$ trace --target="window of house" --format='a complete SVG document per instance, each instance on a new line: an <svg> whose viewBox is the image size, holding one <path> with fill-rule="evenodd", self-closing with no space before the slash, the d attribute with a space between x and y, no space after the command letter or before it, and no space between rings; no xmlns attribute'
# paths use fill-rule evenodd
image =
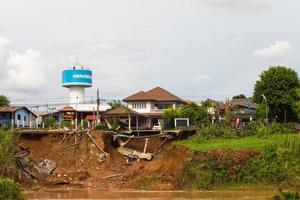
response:
<svg viewBox="0 0 300 200"><path fill-rule="evenodd" d="M26 116L24 116L24 121L26 121Z"/></svg>
<svg viewBox="0 0 300 200"><path fill-rule="evenodd" d="M19 120L21 120L21 115L19 113L17 116L18 121Z"/></svg>

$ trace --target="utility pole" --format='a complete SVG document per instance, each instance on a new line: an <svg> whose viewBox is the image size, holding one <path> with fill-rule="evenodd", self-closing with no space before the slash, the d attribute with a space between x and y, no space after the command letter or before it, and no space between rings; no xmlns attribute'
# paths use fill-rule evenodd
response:
<svg viewBox="0 0 300 200"><path fill-rule="evenodd" d="M265 107L266 111L265 110L266 117L266 124L268 124L268 110L267 99L265 95L263 93L262 96L264 98L266 105L266 109Z"/></svg>
<svg viewBox="0 0 300 200"><path fill-rule="evenodd" d="M78 126L77 128L78 124L77 125L78 121L78 114L77 110L78 106L78 96L76 98L77 100L76 104L75 117L75 128L76 132L77 130Z"/></svg>
<svg viewBox="0 0 300 200"><path fill-rule="evenodd" d="M286 109L285 110L284 113L284 121L286 125L287 122Z"/></svg>
<svg viewBox="0 0 300 200"><path fill-rule="evenodd" d="M98 125L99 121L99 114L100 100L99 93L99 89L97 89L97 106L96 121L96 127Z"/></svg>

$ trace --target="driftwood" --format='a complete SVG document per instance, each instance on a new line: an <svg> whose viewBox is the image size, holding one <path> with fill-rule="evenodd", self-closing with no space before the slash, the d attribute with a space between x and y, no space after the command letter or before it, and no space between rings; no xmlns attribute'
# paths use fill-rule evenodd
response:
<svg viewBox="0 0 300 200"><path fill-rule="evenodd" d="M154 156L154 154L149 153L145 153L134 150L124 147L121 147L117 148L117 151L123 155L129 157L133 156L134 157L138 157L139 159L152 160Z"/></svg>
<svg viewBox="0 0 300 200"><path fill-rule="evenodd" d="M146 153L146 151L148 143L149 138L147 138L146 137L145 142L143 153Z"/></svg>
<svg viewBox="0 0 300 200"><path fill-rule="evenodd" d="M107 155L109 154L105 152L97 143L89 132L85 133L87 134L89 138L90 138L100 151L106 155Z"/></svg>
<svg viewBox="0 0 300 200"><path fill-rule="evenodd" d="M121 173L117 174L116 174L103 177L100 179L104 179L113 178L118 176L122 176L122 174Z"/></svg>
<svg viewBox="0 0 300 200"><path fill-rule="evenodd" d="M61 144L64 142L64 141L67 135L68 134L64 134L63 139L58 143Z"/></svg>
<svg viewBox="0 0 300 200"><path fill-rule="evenodd" d="M153 153L156 154L156 153L162 146L167 140L169 138L166 137L159 145L154 151Z"/></svg>
<svg viewBox="0 0 300 200"><path fill-rule="evenodd" d="M63 148L63 149L67 149L73 147L78 147L79 145L79 143L74 143L76 144L69 145Z"/></svg>

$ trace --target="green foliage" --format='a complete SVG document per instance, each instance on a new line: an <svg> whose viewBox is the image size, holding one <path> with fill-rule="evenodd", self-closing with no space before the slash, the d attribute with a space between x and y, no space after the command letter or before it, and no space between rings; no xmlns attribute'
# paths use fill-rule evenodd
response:
<svg viewBox="0 0 300 200"><path fill-rule="evenodd" d="M14 169L15 165L15 160L13 154L15 146L14 141L14 139L16 135L17 134L13 132L3 131L0 130L0 176L2 176L7 175L10 171Z"/></svg>
<svg viewBox="0 0 300 200"><path fill-rule="evenodd" d="M45 127L48 128L56 128L57 126L57 122L54 118L49 116L50 117L45 118L44 123L45 123Z"/></svg>
<svg viewBox="0 0 300 200"><path fill-rule="evenodd" d="M270 115L269 114L270 119L275 119L280 122L284 121L284 112L287 111L287 120L291 121L295 119L296 117L295 113L293 109L293 105L299 100L299 95L297 92L300 86L298 75L295 71L290 68L279 66L275 67L271 67L267 70L262 72L260 76L260 80L256 82L253 95L255 102L260 104L264 103L262 95L263 93L267 98Z"/></svg>
<svg viewBox="0 0 300 200"><path fill-rule="evenodd" d="M174 128L174 122L175 118L179 118L182 117L182 113L180 109L168 108L167 110L166 108L163 115L164 125L166 128Z"/></svg>
<svg viewBox="0 0 300 200"><path fill-rule="evenodd" d="M64 127L69 128L73 127L72 126L72 125L71 121L62 121L61 123L61 127L64 128Z"/></svg>
<svg viewBox="0 0 300 200"><path fill-rule="evenodd" d="M288 135L274 135L263 137L254 136L250 136L239 138L231 138L227 139L219 138L211 140L206 140L201 137L188 139L189 140L183 140L174 142L175 145L182 145L196 152L199 151L205 151L203 152L220 149L225 150L248 150L246 149L260 150L264 148L273 144L277 144L281 142L284 138L285 137L294 136L294 134L290 134ZM296 136L300 138L300 135Z"/></svg>
<svg viewBox="0 0 300 200"><path fill-rule="evenodd" d="M21 193L21 189L20 185L9 179L6 179L0 178L0 199L7 200L25 200Z"/></svg>
<svg viewBox="0 0 300 200"><path fill-rule="evenodd" d="M247 97L243 94L238 94L240 95L233 96L232 99L247 99Z"/></svg>
<svg viewBox="0 0 300 200"><path fill-rule="evenodd" d="M203 124L207 123L209 119L208 118L207 109L204 107L198 105L194 103L192 103L187 105L186 105L182 108L181 113L181 117L188 118L189 118L191 126L192 125L199 126L202 124Z"/></svg>
<svg viewBox="0 0 300 200"><path fill-rule="evenodd" d="M266 105L264 104L260 104L255 110L254 114L255 118L256 121L259 122L263 121L264 118L265 120L266 116Z"/></svg>
<svg viewBox="0 0 300 200"><path fill-rule="evenodd" d="M291 128L287 127L286 127L281 124L273 122L269 125L265 125L260 123L256 124L249 124L244 133L244 135L248 135L246 136L252 135L256 135L260 137L262 137L277 134L292 134L296 132Z"/></svg>
<svg viewBox="0 0 300 200"><path fill-rule="evenodd" d="M113 100L113 101L108 103L109 107L110 105L112 110L113 109L120 107L125 107L120 100Z"/></svg>
<svg viewBox="0 0 300 200"><path fill-rule="evenodd" d="M85 128L88 127L88 120L84 119L82 124L84 128L85 126Z"/></svg>
<svg viewBox="0 0 300 200"><path fill-rule="evenodd" d="M187 184L196 186L198 189L225 186L229 184L252 184L258 183L282 186L286 185L294 187L299 187L300 183L300 160L299 156L300 150L300 135L294 135L284 136L282 135L274 135L269 138L270 142L266 143L257 150L227 150L216 148L217 150L196 153L192 161L186 165L182 172L181 179L181 184ZM254 136L239 139L241 140L250 139L250 140L254 139ZM239 146L239 149L244 149L245 142ZM252 140L253 144L258 141ZM232 144L231 142L227 140L228 143ZM262 140L260 137L256 139Z"/></svg>
<svg viewBox="0 0 300 200"><path fill-rule="evenodd" d="M300 197L298 192L286 192L280 191L279 194L274 195L272 199L275 200L300 200Z"/></svg>
<svg viewBox="0 0 300 200"><path fill-rule="evenodd" d="M188 118L190 122L190 125L199 126L202 124L206 123L209 121L206 108L204 106L200 106L194 103L190 103L192 104L185 105L182 109L177 109L171 108L165 109L163 117L165 127L168 128L174 128L174 122L175 118Z"/></svg>
<svg viewBox="0 0 300 200"><path fill-rule="evenodd" d="M10 102L8 98L6 96L2 95L0 95L0 107L5 106L9 106Z"/></svg>
<svg viewBox="0 0 300 200"><path fill-rule="evenodd" d="M102 123L98 125L95 127L95 130L109 130L108 125L107 127L107 123Z"/></svg>
<svg viewBox="0 0 300 200"><path fill-rule="evenodd" d="M232 138L236 136L235 131L234 129L229 126L222 127L217 125L211 125L202 128L191 138L192 140L201 141L204 139L209 140L209 139L222 138Z"/></svg>

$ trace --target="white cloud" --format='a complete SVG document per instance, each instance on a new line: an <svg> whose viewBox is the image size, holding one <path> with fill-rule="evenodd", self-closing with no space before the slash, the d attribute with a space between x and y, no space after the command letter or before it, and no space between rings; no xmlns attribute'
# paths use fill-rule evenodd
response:
<svg viewBox="0 0 300 200"><path fill-rule="evenodd" d="M19 53L11 49L8 44L10 43L8 40L0 36L0 56L2 63L0 67L1 73L6 74L2 78L0 82L2 86L8 89L12 90L16 92L42 92L46 87L46 74L45 70L48 66L48 63L45 61L40 52L36 51L32 49L27 49L24 54Z"/></svg>
<svg viewBox="0 0 300 200"><path fill-rule="evenodd" d="M7 41L7 39L0 36L0 70L2 65L2 67L4 66L7 59L9 55L9 49L10 43L8 39ZM0 76L4 76L3 70L2 68L0 75Z"/></svg>
<svg viewBox="0 0 300 200"><path fill-rule="evenodd" d="M289 41L276 41L275 43L266 48L257 50L253 53L256 57L261 58L267 59L282 58L286 56L290 50L291 50L292 46Z"/></svg>
<svg viewBox="0 0 300 200"><path fill-rule="evenodd" d="M204 74L199 74L201 75L195 75L192 80L194 81L192 82L201 83L206 82L211 80L211 79L208 75Z"/></svg>
<svg viewBox="0 0 300 200"><path fill-rule="evenodd" d="M227 7L239 7L252 8L259 9L266 8L271 6L272 0L202 0L206 3L214 6Z"/></svg>

